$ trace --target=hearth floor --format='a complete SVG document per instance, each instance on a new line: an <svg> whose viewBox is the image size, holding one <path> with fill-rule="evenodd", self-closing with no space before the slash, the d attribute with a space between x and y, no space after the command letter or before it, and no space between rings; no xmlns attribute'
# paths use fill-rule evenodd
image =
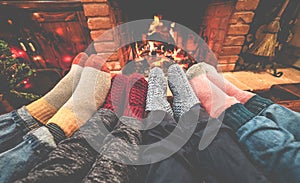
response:
<svg viewBox="0 0 300 183"><path fill-rule="evenodd" d="M238 87L243 90L257 91L264 90L268 90L270 89L272 85L278 84L299 83L300 83L300 70L299 70L292 68L282 68L277 70L283 72L282 76L278 78L271 75L271 72L265 72L255 73L252 71L243 71L227 72L223 72L222 75L228 80Z"/></svg>

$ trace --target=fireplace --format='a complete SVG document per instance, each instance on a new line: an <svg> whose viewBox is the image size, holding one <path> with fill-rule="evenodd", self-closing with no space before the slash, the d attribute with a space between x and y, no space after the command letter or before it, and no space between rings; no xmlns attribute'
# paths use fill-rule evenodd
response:
<svg viewBox="0 0 300 183"><path fill-rule="evenodd" d="M259 4L259 0L215 0L211 1L203 0L202 1L188 0L183 2L177 1L153 1L149 2L136 0L132 1L110 0L81 0L83 7L91 37L94 41L94 46L97 53L102 54L111 54L108 64L108 68L113 71L119 71L131 58L127 49L121 49L114 53L107 53L107 48L114 43L112 42L120 39L112 35L107 37L106 41L98 42L97 37L101 35L104 31L118 25L132 20L141 19L150 19L157 15L162 16L162 20L170 20L188 27L202 37L207 43L209 47L214 53L218 60L214 63L209 63L224 71L231 71L233 70L241 52L247 34L250 28L251 23L255 14L254 12ZM182 35L177 37L176 43L187 52L195 51L191 42L189 35ZM127 35L131 35L130 30L125 30L120 34Z"/></svg>
<svg viewBox="0 0 300 183"><path fill-rule="evenodd" d="M94 51L100 54L110 55L107 65L111 71L120 71L128 61L135 59L138 55L133 55L127 46L115 52L110 51L115 41L127 41L132 39L133 30L123 30L116 35L106 35L105 40L97 40L98 37L111 28L124 23L139 19L153 19L155 15L161 16L161 21L168 20L185 26L192 30L204 40L215 55L217 60L209 63L224 71L232 71L238 58L243 46L256 10L260 0L191 0L179 1L166 0L162 1L126 0L66 0L60 1L52 0L48 1L40 0L29 0L25 1L1 1L1 5L9 5L16 6L21 10L29 10L26 15L30 15L38 27L33 30L41 30L38 26L53 32L51 35L64 36L67 40L65 50L71 53L56 56L55 58L51 58L53 54L48 54L50 49L44 48L40 48L40 53L45 57L49 57L50 63L56 67L63 67L62 70L67 70L74 55L85 48L92 42ZM193 41L193 36L182 34L178 31L175 40L180 49L185 51L183 58L193 59L188 54L195 52L196 47ZM150 20L149 25L145 25L145 30L139 34L142 36L147 32L151 23ZM32 40L38 43L39 40ZM48 67L44 63L44 67Z"/></svg>

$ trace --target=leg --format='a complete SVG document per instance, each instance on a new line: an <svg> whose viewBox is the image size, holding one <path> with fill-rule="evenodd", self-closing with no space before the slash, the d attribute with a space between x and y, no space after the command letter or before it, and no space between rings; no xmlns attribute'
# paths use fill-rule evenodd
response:
<svg viewBox="0 0 300 183"><path fill-rule="evenodd" d="M37 121L33 119L29 112L24 107L17 110L0 116L0 153L5 152L5 151L14 147L18 144L23 141L23 136L31 130L36 128L40 126L40 125Z"/></svg>
<svg viewBox="0 0 300 183"><path fill-rule="evenodd" d="M0 178L0 182L7 183L15 180L21 177L26 175L28 171L41 161L46 158L49 152L53 150L56 146L53 137L46 127L41 127L34 130L25 135L23 141L15 147L1 154L0 155L0 165L1 171Z"/></svg>
<svg viewBox="0 0 300 183"><path fill-rule="evenodd" d="M236 104L226 110L224 122L230 126L235 130L240 143L245 147L255 162L262 167L264 172L269 176L280 182L300 182L300 142L296 141L293 135L285 129L281 128L273 121L263 116L256 116L245 108L242 104Z"/></svg>
<svg viewBox="0 0 300 183"><path fill-rule="evenodd" d="M256 95L250 99L245 105L246 108L250 111L256 115L264 116L264 117L268 118L273 121L280 127L287 130L288 131L295 136L296 141L300 140L300 114L285 107L277 104L275 104L271 101L267 99L261 97L257 95Z"/></svg>
<svg viewBox="0 0 300 183"><path fill-rule="evenodd" d="M15 182L18 183L43 183L62 182L71 183L80 182L88 172L92 165L98 155L98 151L102 145L103 140L107 134L102 130L104 126L100 124L103 123L108 130L111 131L117 123L118 119L116 115L111 111L107 109L102 108L96 112L86 125L85 125L71 137L62 141L49 155L48 158L40 163L31 170L26 177Z"/></svg>

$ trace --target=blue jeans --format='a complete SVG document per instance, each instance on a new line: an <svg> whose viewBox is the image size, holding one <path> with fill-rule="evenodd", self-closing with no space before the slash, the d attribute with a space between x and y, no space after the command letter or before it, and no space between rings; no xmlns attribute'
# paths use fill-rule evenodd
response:
<svg viewBox="0 0 300 183"><path fill-rule="evenodd" d="M292 134L293 134L296 140L300 142L300 114L285 107L277 104L275 104L271 101L267 99L261 97L257 95L256 95L250 99L245 105L245 106L248 110L256 115L263 116L273 121L280 127L287 130L288 131Z"/></svg>
<svg viewBox="0 0 300 183"><path fill-rule="evenodd" d="M38 127L39 127L39 123L35 120L32 117L29 113L25 108L26 107L22 107L22 108L0 116L0 153L4 152L14 147L18 144L23 141L23 136L29 132L29 131Z"/></svg>
<svg viewBox="0 0 300 183"><path fill-rule="evenodd" d="M300 143L292 132L293 132L297 135L294 128L298 126L291 123L300 123L299 114L274 104L269 105L262 109L259 113L255 114L246 109L242 104L235 104L225 111L224 122L235 130L239 141L246 149L252 158L262 169L274 182L300 182Z"/></svg>
<svg viewBox="0 0 300 183"><path fill-rule="evenodd" d="M18 179L25 176L33 167L41 161L45 159L47 156L56 146L52 135L46 127L41 127L31 131L23 137L23 141L15 147L5 152L0 154L0 168L1 172L0 177L0 183L8 183Z"/></svg>

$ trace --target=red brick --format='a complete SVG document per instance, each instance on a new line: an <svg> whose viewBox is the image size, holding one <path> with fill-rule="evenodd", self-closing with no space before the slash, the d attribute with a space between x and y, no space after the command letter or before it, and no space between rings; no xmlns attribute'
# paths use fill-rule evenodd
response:
<svg viewBox="0 0 300 183"><path fill-rule="evenodd" d="M228 35L246 35L248 32L250 28L250 26L246 24L237 24L235 25L230 25L228 32Z"/></svg>
<svg viewBox="0 0 300 183"><path fill-rule="evenodd" d="M103 29L107 29L112 27L112 25L111 21L109 17L96 17L92 18L88 18L87 25L88 23L88 28L91 30Z"/></svg>
<svg viewBox="0 0 300 183"><path fill-rule="evenodd" d="M240 46L244 44L245 40L245 36L229 36L225 38L223 45L228 46Z"/></svg>
<svg viewBox="0 0 300 183"><path fill-rule="evenodd" d="M92 40L95 41L100 41L101 38L101 41L113 41L114 39L112 31L102 30L94 30L90 32ZM105 37L104 35L102 36L101 36L105 31Z"/></svg>
<svg viewBox="0 0 300 183"><path fill-rule="evenodd" d="M115 52L116 50L116 46L114 42L95 42L94 45L94 47L97 53L108 53Z"/></svg>
<svg viewBox="0 0 300 183"><path fill-rule="evenodd" d="M235 64L218 64L217 67L218 71L221 72L226 72L233 71L235 67Z"/></svg>
<svg viewBox="0 0 300 183"><path fill-rule="evenodd" d="M226 3L218 5L216 5L216 12L215 16L218 17L223 17L231 15L233 10L233 6L234 6L233 2L229 2L231 3Z"/></svg>
<svg viewBox="0 0 300 183"><path fill-rule="evenodd" d="M239 56L237 55L232 55L228 56L219 56L218 61L219 64L231 64L236 63L236 62L239 58Z"/></svg>
<svg viewBox="0 0 300 183"><path fill-rule="evenodd" d="M236 10L239 11L251 11L256 10L257 7L260 1L261 0L238 0L238 2L236 4Z"/></svg>
<svg viewBox="0 0 300 183"><path fill-rule="evenodd" d="M105 3L90 3L86 4L83 4L84 12L85 16L91 17L98 16L108 16L109 14L110 8L109 10L109 5Z"/></svg>
<svg viewBox="0 0 300 183"><path fill-rule="evenodd" d="M246 11L244 12L235 12L232 17L231 17L229 22L230 24L243 23L248 24L252 23L255 13L251 11Z"/></svg>
<svg viewBox="0 0 300 183"><path fill-rule="evenodd" d="M221 53L220 51L220 56L235 55L241 54L240 53L242 49L242 46L223 46Z"/></svg>

